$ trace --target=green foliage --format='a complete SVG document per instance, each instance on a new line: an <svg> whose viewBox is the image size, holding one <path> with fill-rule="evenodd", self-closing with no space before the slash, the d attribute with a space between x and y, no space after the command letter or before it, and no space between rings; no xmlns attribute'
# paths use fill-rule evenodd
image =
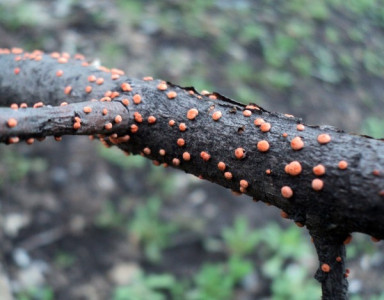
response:
<svg viewBox="0 0 384 300"><path fill-rule="evenodd" d="M60 252L56 253L54 260L54 263L57 267L62 268L67 268L72 266L76 261L76 257L72 254L67 252L59 251Z"/></svg>
<svg viewBox="0 0 384 300"><path fill-rule="evenodd" d="M128 230L132 240L136 241L143 247L145 255L151 262L158 262L161 258L161 251L168 246L171 234L175 232L177 228L175 224L167 224L160 220L159 215L161 206L161 202L159 198L153 197L148 199L147 203L140 205L135 211L133 216L128 225Z"/></svg>
<svg viewBox="0 0 384 300"><path fill-rule="evenodd" d="M147 163L147 159L144 158L138 155L128 157L119 149L115 147L110 148L106 148L106 147L100 144L99 144L97 148L98 153L102 158L116 166L123 169L139 169L145 167Z"/></svg>
<svg viewBox="0 0 384 300"><path fill-rule="evenodd" d="M362 133L371 136L375 138L384 138L384 120L381 118L373 117L369 117L364 120L364 122L362 128Z"/></svg>
<svg viewBox="0 0 384 300"><path fill-rule="evenodd" d="M47 286L42 286L44 287L37 287L31 288L25 291L20 292L16 294L16 299L19 300L54 300L54 294L52 288Z"/></svg>

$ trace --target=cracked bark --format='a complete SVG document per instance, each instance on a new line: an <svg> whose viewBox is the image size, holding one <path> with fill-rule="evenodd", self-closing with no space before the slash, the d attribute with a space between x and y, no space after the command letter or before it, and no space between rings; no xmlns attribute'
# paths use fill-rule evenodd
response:
<svg viewBox="0 0 384 300"><path fill-rule="evenodd" d="M167 164L236 191L240 191L254 198L271 204L281 209L294 221L307 227L314 240L319 259L319 268L315 276L322 284L323 299L347 299L347 282L345 274L345 248L343 242L353 232L367 233L376 239L384 239L384 145L383 141L361 136L349 134L328 126L305 126L304 130L298 130L297 124L301 124L301 119L266 111L257 105L245 106L216 93L201 96L192 88L184 88L158 80L142 80L128 78L117 70L100 69L87 64L82 57L65 60L38 52L27 54L17 49L12 52L2 48L0 55L0 143L9 143L48 136L75 135L98 135L105 145L116 145L124 151L135 154L143 154L157 164ZM286 173L285 167L293 161L299 161L302 170L295 176ZM271 124L270 130L263 132L254 122L258 117ZM294 151L290 142L296 137L300 137L304 144L302 149ZM315 175L312 168L319 164L325 165L325 175ZM331 142L324 144L318 143L318 136L325 133L331 137ZM266 152L259 151L257 144L263 140L267 141L270 147ZM320 179L324 186L318 191L312 188L313 179ZM293 192L292 197L287 198L282 195L281 187L289 187ZM26 103L30 107L14 109L8 107L13 103ZM234 151L241 147L246 151L243 158L237 158ZM199 114L194 118L188 118L188 112L195 107ZM341 160L348 163L347 169L340 169L338 164ZM122 83L128 83L132 90L123 92ZM211 116L219 110L222 117L215 121ZM38 101L44 102L44 107L30 108ZM89 78L90 74L103 79L97 83ZM134 103L135 94L142 96L139 104ZM17 125L10 128L9 119L16 119ZM219 162L225 162L225 171L218 167ZM181 122L185 124L186 130L179 129ZM171 91L177 94L174 98L167 94ZM83 107L90 107L92 111L86 113ZM183 139L185 145L181 146L177 139ZM322 268L323 264L329 265L329 271ZM92 86L92 92L86 91L86 86ZM67 106L59 106L62 101L68 102ZM104 96L116 92L111 99ZM164 90L158 88L163 83ZM59 69L63 74L57 76ZM175 125L170 125L172 119Z"/></svg>

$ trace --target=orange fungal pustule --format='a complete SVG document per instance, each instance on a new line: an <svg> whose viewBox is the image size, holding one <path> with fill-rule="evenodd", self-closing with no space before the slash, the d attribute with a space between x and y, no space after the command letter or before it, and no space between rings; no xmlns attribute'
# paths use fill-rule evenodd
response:
<svg viewBox="0 0 384 300"><path fill-rule="evenodd" d="M135 104L140 104L142 99L141 96L142 95L136 94L135 94L132 99Z"/></svg>
<svg viewBox="0 0 384 300"><path fill-rule="evenodd" d="M173 158L172 163L174 166L179 166L180 164L180 160L177 158Z"/></svg>
<svg viewBox="0 0 384 300"><path fill-rule="evenodd" d="M324 165L320 164L319 164L313 167L313 173L317 176L321 176L325 174L326 170Z"/></svg>
<svg viewBox="0 0 384 300"><path fill-rule="evenodd" d="M168 88L166 83L164 82L162 82L158 84L157 87L158 90L163 91L167 90L167 88Z"/></svg>
<svg viewBox="0 0 384 300"><path fill-rule="evenodd" d="M212 114L212 118L214 121L218 121L222 116L222 115L221 111L216 111Z"/></svg>
<svg viewBox="0 0 384 300"><path fill-rule="evenodd" d="M285 166L285 172L288 174L292 176L296 176L300 174L302 171L302 167L300 163L301 162L296 161L292 161L292 162Z"/></svg>
<svg viewBox="0 0 384 300"><path fill-rule="evenodd" d="M175 99L177 97L177 93L174 91L170 91L167 93L167 97L170 99Z"/></svg>
<svg viewBox="0 0 384 300"><path fill-rule="evenodd" d="M156 117L155 117L151 115L152 116L147 117L149 118L147 119L149 124L153 124L156 123Z"/></svg>
<svg viewBox="0 0 384 300"><path fill-rule="evenodd" d="M240 187L243 187L245 190L249 185L248 181L247 181L243 179L241 180L240 181Z"/></svg>
<svg viewBox="0 0 384 300"><path fill-rule="evenodd" d="M291 148L296 151L300 150L304 147L304 143L302 139L301 138L301 137L296 136L298 137L294 137L291 141Z"/></svg>
<svg viewBox="0 0 384 300"><path fill-rule="evenodd" d="M293 190L288 186L283 186L281 189L281 194L284 198L288 199L292 197L293 195Z"/></svg>
<svg viewBox="0 0 384 300"><path fill-rule="evenodd" d="M239 147L240 148L235 149L235 157L240 160L241 158L242 160L245 156L245 150L243 148Z"/></svg>
<svg viewBox="0 0 384 300"><path fill-rule="evenodd" d="M16 127L18 123L16 119L14 118L9 118L7 122L7 126L10 128Z"/></svg>
<svg viewBox="0 0 384 300"><path fill-rule="evenodd" d="M254 125L256 126L260 126L261 124L265 122L262 118L256 118L254 121Z"/></svg>
<svg viewBox="0 0 384 300"><path fill-rule="evenodd" d="M346 239L344 240L343 244L345 245L349 244L352 240L352 235L348 235Z"/></svg>
<svg viewBox="0 0 384 300"><path fill-rule="evenodd" d="M252 114L253 113L249 110L247 109L243 111L243 116L248 117L250 117Z"/></svg>
<svg viewBox="0 0 384 300"><path fill-rule="evenodd" d="M179 138L177 141L177 145L180 147L186 146L185 145L185 140L183 138Z"/></svg>
<svg viewBox="0 0 384 300"><path fill-rule="evenodd" d="M324 262L321 266L321 270L326 273L330 272L331 269L329 265L325 263Z"/></svg>
<svg viewBox="0 0 384 300"><path fill-rule="evenodd" d="M341 160L340 162L339 160L338 167L339 169L344 170L348 168L348 164L345 160Z"/></svg>
<svg viewBox="0 0 384 300"><path fill-rule="evenodd" d="M226 168L226 164L224 162L220 161L217 166L219 167L217 168L221 171L224 171Z"/></svg>
<svg viewBox="0 0 384 300"><path fill-rule="evenodd" d="M270 147L269 142L265 140L262 140L257 143L257 149L261 152L266 152L268 151Z"/></svg>
<svg viewBox="0 0 384 300"><path fill-rule="evenodd" d="M312 189L316 191L319 191L323 189L324 185L324 184L323 180L317 178L312 180Z"/></svg>
<svg viewBox="0 0 384 300"><path fill-rule="evenodd" d="M179 126L179 130L183 132L186 131L187 127L185 123L180 123Z"/></svg>
<svg viewBox="0 0 384 300"><path fill-rule="evenodd" d="M318 143L322 144L326 144L330 142L331 140L331 136L328 134L327 133L323 133L323 134L318 135L317 139Z"/></svg>
<svg viewBox="0 0 384 300"><path fill-rule="evenodd" d="M191 108L193 109L189 109L187 113L187 118L190 120L194 120L197 116L199 112L198 111L196 108Z"/></svg>
<svg viewBox="0 0 384 300"><path fill-rule="evenodd" d="M204 151L203 151L200 153L200 157L205 161L209 161L211 157L212 156L208 153Z"/></svg>
<svg viewBox="0 0 384 300"><path fill-rule="evenodd" d="M267 122L265 122L260 125L260 130L263 132L269 132L271 128L271 124Z"/></svg>
<svg viewBox="0 0 384 300"><path fill-rule="evenodd" d="M298 131L304 131L305 130L305 126L302 124L297 124L296 128L297 128Z"/></svg>
<svg viewBox="0 0 384 300"><path fill-rule="evenodd" d="M191 159L191 156L189 152L184 152L182 155L183 160L188 161Z"/></svg>
<svg viewBox="0 0 384 300"><path fill-rule="evenodd" d="M232 173L230 172L226 172L225 171L224 176L227 180L231 180L233 177Z"/></svg>

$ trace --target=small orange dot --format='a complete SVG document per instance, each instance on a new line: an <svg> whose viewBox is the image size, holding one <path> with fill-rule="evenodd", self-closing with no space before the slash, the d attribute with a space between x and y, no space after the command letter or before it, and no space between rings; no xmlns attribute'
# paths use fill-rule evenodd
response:
<svg viewBox="0 0 384 300"><path fill-rule="evenodd" d="M10 106L10 108L14 110L18 110L18 104L14 103L13 102Z"/></svg>
<svg viewBox="0 0 384 300"><path fill-rule="evenodd" d="M103 115L107 115L108 111L106 108L103 108L102 113Z"/></svg>
<svg viewBox="0 0 384 300"><path fill-rule="evenodd" d="M293 192L291 188L288 186L283 186L281 189L281 193L284 198L288 198L287 199L292 197L293 196Z"/></svg>
<svg viewBox="0 0 384 300"><path fill-rule="evenodd" d="M249 110L244 110L243 112L243 116L248 117L250 117L252 114L253 113Z"/></svg>
<svg viewBox="0 0 384 300"><path fill-rule="evenodd" d="M175 91L171 91L167 93L167 97L170 99L173 99L177 97L177 93Z"/></svg>
<svg viewBox="0 0 384 300"><path fill-rule="evenodd" d="M220 161L217 166L219 167L217 168L221 171L224 171L226 168L226 166L224 162Z"/></svg>
<svg viewBox="0 0 384 300"><path fill-rule="evenodd" d="M58 63L64 64L68 62L68 59L64 57L59 57L57 61L58 61Z"/></svg>
<svg viewBox="0 0 384 300"><path fill-rule="evenodd" d="M57 78L58 77L61 77L62 76L64 72L62 70L58 70L56 73Z"/></svg>
<svg viewBox="0 0 384 300"><path fill-rule="evenodd" d="M129 99L126 98L122 99L122 101L123 105L128 106L129 104Z"/></svg>
<svg viewBox="0 0 384 300"><path fill-rule="evenodd" d="M86 86L85 88L85 92L88 93L92 92L92 87L90 86Z"/></svg>
<svg viewBox="0 0 384 300"><path fill-rule="evenodd" d="M163 156L167 153L166 152L164 149L160 149L159 152L160 155Z"/></svg>
<svg viewBox="0 0 384 300"><path fill-rule="evenodd" d="M110 97L113 99L119 96L120 95L119 92L113 91L115 92L112 92Z"/></svg>
<svg viewBox="0 0 384 300"><path fill-rule="evenodd" d="M81 125L81 123L79 122L75 122L73 125L73 127L75 130L80 129Z"/></svg>
<svg viewBox="0 0 384 300"><path fill-rule="evenodd" d="M59 141L58 142L62 140L62 137L60 136L54 136L55 141Z"/></svg>
<svg viewBox="0 0 384 300"><path fill-rule="evenodd" d="M180 123L179 126L179 130L183 132L186 131L187 127L185 123Z"/></svg>
<svg viewBox="0 0 384 300"><path fill-rule="evenodd" d="M132 133L136 133L138 131L139 127L137 125L133 124L132 124L130 128Z"/></svg>
<svg viewBox="0 0 384 300"><path fill-rule="evenodd" d="M143 80L146 81L152 81L153 79L154 78L150 76L147 76L143 77Z"/></svg>
<svg viewBox="0 0 384 300"><path fill-rule="evenodd" d="M34 143L34 138L28 138L26 141L27 144L30 145Z"/></svg>
<svg viewBox="0 0 384 300"><path fill-rule="evenodd" d="M343 259L339 256L337 256L336 259L337 262L341 262L342 260Z"/></svg>
<svg viewBox="0 0 384 300"><path fill-rule="evenodd" d="M216 111L212 114L212 118L214 121L218 121L222 116L222 115L221 111Z"/></svg>
<svg viewBox="0 0 384 300"><path fill-rule="evenodd" d="M280 213L281 217L287 219L289 217L288 213L284 212L286 211L281 211Z"/></svg>
<svg viewBox="0 0 384 300"><path fill-rule="evenodd" d="M296 137L291 140L291 148L294 150L300 150L304 147L304 143L300 137Z"/></svg>
<svg viewBox="0 0 384 300"><path fill-rule="evenodd" d="M143 149L144 154L149 155L151 154L151 152L150 148L146 147Z"/></svg>
<svg viewBox="0 0 384 300"><path fill-rule="evenodd" d="M244 180L240 180L240 186L246 189L249 185L249 184L246 180L242 179Z"/></svg>
<svg viewBox="0 0 384 300"><path fill-rule="evenodd" d="M88 106L87 106L83 108L84 113L88 113L92 112L92 108Z"/></svg>
<svg viewBox="0 0 384 300"><path fill-rule="evenodd" d="M89 75L87 79L88 79L89 82L95 82L97 79L95 75Z"/></svg>
<svg viewBox="0 0 384 300"><path fill-rule="evenodd" d="M245 156L245 151L244 149L239 147L240 148L235 149L235 157L238 159L243 159Z"/></svg>
<svg viewBox="0 0 384 300"><path fill-rule="evenodd" d="M193 109L188 110L187 114L187 118L190 120L192 120L196 118L199 112L198 111L196 108L191 108Z"/></svg>
<svg viewBox="0 0 384 300"><path fill-rule="evenodd" d="M96 84L98 85L102 85L104 82L104 78L101 77L96 79Z"/></svg>
<svg viewBox="0 0 384 300"><path fill-rule="evenodd" d="M67 102L64 102L60 103L60 106L67 106L69 104ZM36 104L35 103L35 105L36 105Z"/></svg>
<svg viewBox="0 0 384 300"><path fill-rule="evenodd" d="M305 126L302 124L298 124L297 126L297 130L300 131L304 131L305 130Z"/></svg>
<svg viewBox="0 0 384 300"><path fill-rule="evenodd" d="M259 141L257 145L258 150L261 152L267 152L269 150L270 146L268 142L269 141L261 140L263 141Z"/></svg>
<svg viewBox="0 0 384 300"><path fill-rule="evenodd" d="M254 120L254 124L255 126L259 126L263 123L265 122L262 118L258 118Z"/></svg>
<svg viewBox="0 0 384 300"><path fill-rule="evenodd" d="M185 152L182 154L182 156L185 161L189 161L191 157L190 154L191 153Z"/></svg>
<svg viewBox="0 0 384 300"><path fill-rule="evenodd" d="M154 124L156 121L156 117L153 116L149 116L148 119L148 123L150 124Z"/></svg>
<svg viewBox="0 0 384 300"><path fill-rule="evenodd" d="M371 236L371 240L376 243L380 241L381 240L375 237Z"/></svg>
<svg viewBox="0 0 384 300"><path fill-rule="evenodd" d="M172 161L172 164L175 166L179 166L180 164L180 160L176 158L175 157Z"/></svg>
<svg viewBox="0 0 384 300"><path fill-rule="evenodd" d="M349 244L352 240L352 235L348 235L348 237L344 240L343 244L345 245Z"/></svg>
<svg viewBox="0 0 384 300"><path fill-rule="evenodd" d="M208 153L204 151L203 151L200 153L200 157L205 161L209 161L211 157L212 156Z"/></svg>
<svg viewBox="0 0 384 300"><path fill-rule="evenodd" d="M72 87L70 86L66 86L64 90L64 92L67 96L68 95L71 93L72 89Z"/></svg>
<svg viewBox="0 0 384 300"><path fill-rule="evenodd" d="M127 92L133 91L132 90L132 89L129 83L124 82L124 84L123 82L120 86L122 90L122 91Z"/></svg>
<svg viewBox="0 0 384 300"><path fill-rule="evenodd" d="M317 141L321 144L326 144L330 142L331 140L331 138L329 134L323 133L325 134L321 134L317 137Z"/></svg>
<svg viewBox="0 0 384 300"><path fill-rule="evenodd" d="M38 102L34 104L33 107L33 108L37 108L42 107L44 106L43 102ZM62 102L67 104L64 105L66 105L68 104L65 102Z"/></svg>
<svg viewBox="0 0 384 300"><path fill-rule="evenodd" d="M158 90L163 91L167 89L167 84L163 82L159 84L158 83L157 88Z"/></svg>
<svg viewBox="0 0 384 300"><path fill-rule="evenodd" d="M119 115L117 115L117 117L116 115L114 119L115 123L117 123L117 124L122 122L122 117Z"/></svg>
<svg viewBox="0 0 384 300"><path fill-rule="evenodd" d="M141 123L143 120L142 115L140 113L136 112L134 114L134 118L136 122Z"/></svg>
<svg viewBox="0 0 384 300"><path fill-rule="evenodd" d="M171 120L168 122L169 126L174 126L175 125L175 121L173 120Z"/></svg>
<svg viewBox="0 0 384 300"><path fill-rule="evenodd" d="M301 228L301 227L305 227L303 226L305 225L300 222L295 222L296 225Z"/></svg>
<svg viewBox="0 0 384 300"><path fill-rule="evenodd" d="M287 133L283 133L282 135L284 138L288 137L288 134Z"/></svg>
<svg viewBox="0 0 384 300"><path fill-rule="evenodd" d="M181 138L180 137L177 141L177 145L181 147L183 147L185 144L185 140Z"/></svg>
<svg viewBox="0 0 384 300"><path fill-rule="evenodd" d="M338 163L338 165L339 169L343 170L347 169L348 165L348 163L346 161L342 160Z"/></svg>
<svg viewBox="0 0 384 300"><path fill-rule="evenodd" d="M326 273L330 272L330 268L331 269L329 265L325 263L324 262L321 266L321 270Z"/></svg>
<svg viewBox="0 0 384 300"><path fill-rule="evenodd" d="M8 118L7 125L8 127L12 128L18 125L16 124L18 123L16 119L12 118L10 118L9 120Z"/></svg>
<svg viewBox="0 0 384 300"><path fill-rule="evenodd" d="M136 104L140 104L141 102L141 96L139 94L135 94L133 97L133 102Z"/></svg>
<svg viewBox="0 0 384 300"><path fill-rule="evenodd" d="M265 122L260 125L260 130L263 132L269 132L271 128L271 124L267 122Z"/></svg>
<svg viewBox="0 0 384 300"><path fill-rule="evenodd" d="M285 172L292 176L296 176L300 174L302 171L302 167L299 161L293 161L287 165L286 164Z"/></svg>
<svg viewBox="0 0 384 300"><path fill-rule="evenodd" d="M314 167L313 168L313 172L316 176L320 176L325 174L325 169L324 165L320 164L319 164Z"/></svg>
<svg viewBox="0 0 384 300"><path fill-rule="evenodd" d="M113 126L112 123L108 122L110 123L105 124L104 127L106 130L111 130Z"/></svg>
<svg viewBox="0 0 384 300"><path fill-rule="evenodd" d="M312 189L316 191L319 191L323 189L324 184L323 180L316 178L317 179L313 179L312 184Z"/></svg>
<svg viewBox="0 0 384 300"><path fill-rule="evenodd" d="M227 180L231 180L232 178L233 177L231 172L226 172L225 171L224 176Z"/></svg>
<svg viewBox="0 0 384 300"><path fill-rule="evenodd" d="M265 171L267 175L270 175L271 174L271 170L269 169L268 169Z"/></svg>
<svg viewBox="0 0 384 300"><path fill-rule="evenodd" d="M120 75L116 74L112 74L111 77L112 80L116 80L120 78Z"/></svg>

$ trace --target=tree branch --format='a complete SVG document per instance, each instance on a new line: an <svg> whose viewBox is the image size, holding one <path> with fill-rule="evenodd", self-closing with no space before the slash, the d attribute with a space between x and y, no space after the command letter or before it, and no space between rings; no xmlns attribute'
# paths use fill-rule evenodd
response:
<svg viewBox="0 0 384 300"><path fill-rule="evenodd" d="M40 52L26 53L18 49L9 50L1 49L0 54L0 106L9 106L15 103L12 108L0 108L0 142L6 143L38 137L72 134L100 135L109 144L115 144L124 151L144 155L158 164L164 163L276 206L283 210L283 215L293 220L300 225L306 225L314 239L320 262L317 277L323 284L324 299L345 299L347 286L344 274L344 263L336 264L337 256L344 262L345 256L343 241L354 231L362 232L379 239L384 238L384 143L380 140L345 133L328 126L310 126L302 124L300 119L277 113L271 113L254 104L245 106L216 93L201 95L192 88L184 88L159 80L148 78L142 80L126 78L122 71L91 66L80 55L70 59L66 54L47 55ZM20 108L26 104L30 107L39 102L43 102L45 106L38 108ZM59 106L64 101L70 105ZM331 269L322 268L326 263ZM330 286L330 279L335 280Z"/></svg>

